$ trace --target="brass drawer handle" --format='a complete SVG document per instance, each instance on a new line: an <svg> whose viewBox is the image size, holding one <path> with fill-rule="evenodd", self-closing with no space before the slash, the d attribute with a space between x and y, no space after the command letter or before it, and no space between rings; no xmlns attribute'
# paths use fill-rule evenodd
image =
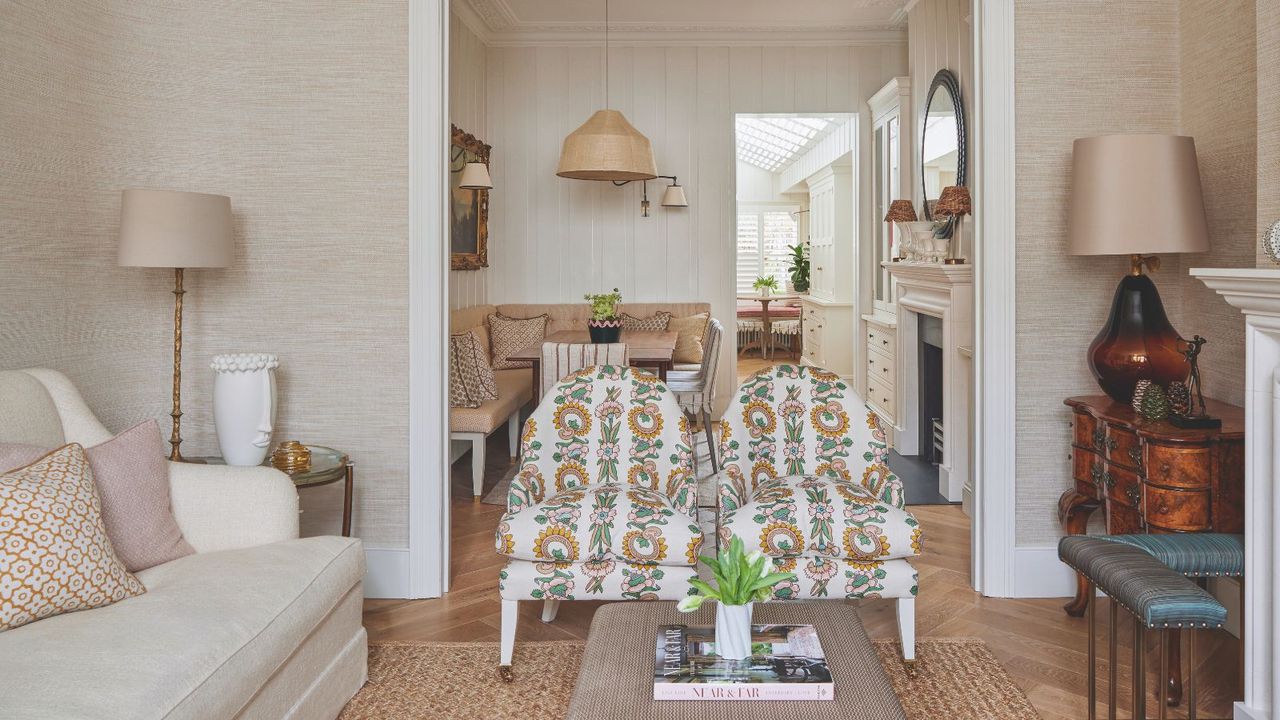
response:
<svg viewBox="0 0 1280 720"><path fill-rule="evenodd" d="M1092 435L1093 445L1100 451L1104 449L1105 445L1105 430L1095 429Z"/></svg>
<svg viewBox="0 0 1280 720"><path fill-rule="evenodd" d="M1141 448L1138 446L1129 447L1128 454L1129 457L1140 470L1143 465Z"/></svg>
<svg viewBox="0 0 1280 720"><path fill-rule="evenodd" d="M1142 498L1142 493L1140 487L1136 486L1131 486L1126 489L1126 494L1130 500L1134 507L1140 507L1140 503ZM1159 513L1167 513L1168 509L1164 506L1162 501L1161 505L1161 509L1157 509Z"/></svg>

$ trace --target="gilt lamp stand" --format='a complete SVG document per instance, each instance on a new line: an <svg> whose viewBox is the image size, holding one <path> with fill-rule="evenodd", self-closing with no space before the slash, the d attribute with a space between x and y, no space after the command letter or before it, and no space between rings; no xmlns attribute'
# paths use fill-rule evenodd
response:
<svg viewBox="0 0 1280 720"><path fill-rule="evenodd" d="M225 196L165 190L125 189L122 194L118 257L119 266L174 268L174 316L171 447L170 460L181 461L181 365L184 268L227 267L232 260L232 219L229 198Z"/></svg>

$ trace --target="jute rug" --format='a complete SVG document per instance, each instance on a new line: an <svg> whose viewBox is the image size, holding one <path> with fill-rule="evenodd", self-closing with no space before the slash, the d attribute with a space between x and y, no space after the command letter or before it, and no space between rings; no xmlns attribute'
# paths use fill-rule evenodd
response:
<svg viewBox="0 0 1280 720"><path fill-rule="evenodd" d="M516 682L504 684L497 678L498 643L383 643L370 645L369 682L340 715L340 720L414 720L430 718L472 720L536 720L564 718L572 694L585 644L577 641L518 642L515 652ZM1039 716L980 638L917 640L917 676L909 679L898 657L896 641L876 641L874 647L909 718L916 720L1034 720Z"/></svg>

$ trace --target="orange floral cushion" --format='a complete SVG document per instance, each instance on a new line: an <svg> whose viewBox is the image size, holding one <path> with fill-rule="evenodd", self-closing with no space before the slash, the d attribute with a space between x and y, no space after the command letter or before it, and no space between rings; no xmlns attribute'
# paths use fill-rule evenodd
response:
<svg viewBox="0 0 1280 720"><path fill-rule="evenodd" d="M108 538L94 481L82 446L72 443L50 453L31 464L0 475L0 631L12 629L54 615L104 606L145 592L145 587L119 560Z"/></svg>

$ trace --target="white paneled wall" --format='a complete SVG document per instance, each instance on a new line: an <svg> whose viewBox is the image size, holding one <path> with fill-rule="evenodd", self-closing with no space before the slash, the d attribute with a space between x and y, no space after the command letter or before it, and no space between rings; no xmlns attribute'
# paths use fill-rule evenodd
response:
<svg viewBox="0 0 1280 720"><path fill-rule="evenodd" d="M491 197L489 302L580 302L583 294L619 287L627 301L711 301L715 316L730 328L734 317L734 114L739 113L855 113L888 79L907 71L906 43L852 47L613 47L609 61L609 98L652 142L660 174L679 176L691 205L686 210L659 207L663 182L650 182L651 218L640 218L640 184L623 187L557 178L554 173L563 138L604 103L604 59L602 47L493 47L487 56L487 110L495 188ZM732 386L733 343L726 343L721 367L720 406L725 405ZM866 145L870 124L860 115L860 143Z"/></svg>
<svg viewBox="0 0 1280 720"><path fill-rule="evenodd" d="M913 121L913 146L918 149L925 103L933 78L940 69L950 69L958 79L967 122L968 154L969 163L968 178L972 180L975 157L972 149L973 127L973 58L971 16L972 0L921 0L909 11L908 22ZM918 212L923 203L919 168L913 168L914 187L911 196Z"/></svg>
<svg viewBox="0 0 1280 720"><path fill-rule="evenodd" d="M450 14L449 111L451 122L487 142L493 143L487 136L486 91L486 48L477 36L454 15ZM451 271L449 281L450 308L455 308L487 303L488 269L471 271Z"/></svg>

